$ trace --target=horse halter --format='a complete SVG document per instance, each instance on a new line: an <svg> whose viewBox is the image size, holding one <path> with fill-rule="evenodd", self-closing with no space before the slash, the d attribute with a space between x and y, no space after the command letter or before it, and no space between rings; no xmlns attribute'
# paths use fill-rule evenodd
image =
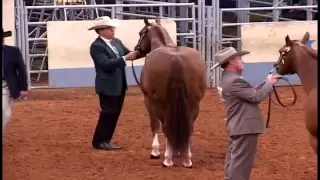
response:
<svg viewBox="0 0 320 180"><path fill-rule="evenodd" d="M278 60L274 67L276 69L278 69L281 62L284 66L285 62L285 58L287 54L288 54L291 49L291 47L290 46L286 46L284 49L284 51L280 53L279 59Z"/></svg>
<svg viewBox="0 0 320 180"><path fill-rule="evenodd" d="M140 52L141 48L141 44L144 39L148 33L148 31L150 27L151 26L147 26L147 28L141 36L135 48L136 53L137 51L137 55L139 58L141 54ZM135 80L137 84L138 85L145 96L148 96L147 92L142 88L138 80L138 78L135 72L134 65L133 66L133 61L131 61L132 72Z"/></svg>
<svg viewBox="0 0 320 180"><path fill-rule="evenodd" d="M142 42L148 33L150 26L147 27L147 28L141 36L135 48L135 52L136 50L139 56L141 53L140 54L141 46Z"/></svg>
<svg viewBox="0 0 320 180"><path fill-rule="evenodd" d="M297 95L293 86L290 82L289 79L283 76L277 77L279 78L277 79L285 81L291 88L293 93L293 100L290 104L286 105L285 105L281 102L280 97L274 85L273 86L275 96L278 103L277 105L279 105L286 108L288 107L292 107L296 102L297 98ZM280 63L285 64L285 58L291 49L291 47L290 46L287 46L283 48L285 50L280 53L280 56L277 62L274 66L274 70L273 68L269 73L269 74L273 74L273 72L276 72L279 67ZM271 116L271 105L272 101L275 105L276 104L272 99L271 93L269 96L268 105L268 112L267 116L266 129L267 127L268 129ZM264 82L257 87L260 88L266 83Z"/></svg>

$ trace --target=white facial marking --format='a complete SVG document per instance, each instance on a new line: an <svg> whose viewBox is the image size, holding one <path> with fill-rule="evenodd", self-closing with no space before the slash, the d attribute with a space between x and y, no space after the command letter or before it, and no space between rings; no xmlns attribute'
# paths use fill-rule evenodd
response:
<svg viewBox="0 0 320 180"><path fill-rule="evenodd" d="M291 48L288 46L284 48L284 50L287 54L289 52Z"/></svg>

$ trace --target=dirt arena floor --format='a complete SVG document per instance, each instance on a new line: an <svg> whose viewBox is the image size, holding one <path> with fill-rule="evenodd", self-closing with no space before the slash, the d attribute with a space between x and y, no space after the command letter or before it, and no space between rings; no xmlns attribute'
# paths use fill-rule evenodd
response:
<svg viewBox="0 0 320 180"><path fill-rule="evenodd" d="M171 168L163 168L161 164L163 160L164 146L164 141L162 133L160 139L162 157L158 160L149 160L152 138L148 123L149 121L140 90L136 87L130 87L126 98L125 103L114 137L114 143L124 148L123 150L109 152L94 150L91 146L91 138L96 125L99 108L97 98L92 88L80 89L69 89L33 90L28 100L14 103L12 119L7 128L7 133L3 138L3 179L8 180L139 180L151 179L156 180L223 180L223 171L227 140L224 122L224 113L223 106L219 101L216 91L212 89L208 90L201 104L201 111L195 126L192 151L193 155L193 169L186 169L181 166L181 160L175 160L175 166ZM297 104L289 109L286 109L276 105L272 105L272 112L271 127L261 136L255 165L251 176L253 180L315 180L317 175L316 168L316 156L309 145L307 132L305 128L303 116L303 105L305 96L301 87L295 87L299 98ZM292 94L289 88L279 88L281 98L286 99L285 103L289 103ZM267 100L261 104L262 114L267 117Z"/></svg>

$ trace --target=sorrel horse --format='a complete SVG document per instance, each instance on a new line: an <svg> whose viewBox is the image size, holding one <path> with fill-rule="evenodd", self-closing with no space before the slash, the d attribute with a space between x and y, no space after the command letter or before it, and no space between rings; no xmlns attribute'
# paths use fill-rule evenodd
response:
<svg viewBox="0 0 320 180"><path fill-rule="evenodd" d="M197 50L187 47L182 47L176 46L166 30L161 26L159 17L155 23L151 23L144 19L145 26L139 31L140 38L135 48L139 57L145 57L145 64L141 72L140 83L136 80L142 91L144 96L144 102L150 118L150 125L153 135L152 151L150 158L155 159L160 158L158 134L160 127L160 123L162 126L162 130L166 138L166 150L164 154L165 158L163 162L164 167L173 167L172 154L183 155L183 167L192 168L191 153L191 138L193 130L193 125L199 114L199 104L203 97L207 87L206 83L205 62Z"/></svg>
<svg viewBox="0 0 320 180"><path fill-rule="evenodd" d="M306 127L310 135L310 143L312 147L317 154L318 150L318 146L317 139L318 139L317 132L318 132L317 127L318 120L317 107L317 78L318 74L317 70L317 51L306 45L310 38L310 33L306 32L301 41L295 40L291 40L288 34L285 38L285 45L279 49L280 55L279 59L275 65L277 71L280 75L293 74L297 74L301 80L304 90L307 96L307 99L304 108L305 117L305 121Z"/></svg>

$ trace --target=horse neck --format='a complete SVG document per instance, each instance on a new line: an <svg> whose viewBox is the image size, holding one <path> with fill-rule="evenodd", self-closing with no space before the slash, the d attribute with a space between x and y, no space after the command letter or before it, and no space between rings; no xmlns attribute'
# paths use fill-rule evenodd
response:
<svg viewBox="0 0 320 180"><path fill-rule="evenodd" d="M172 39L171 38L168 33L159 27L157 26L156 25L153 29L152 33L150 33L151 45L151 51L158 48L162 46L175 46Z"/></svg>
<svg viewBox="0 0 320 180"><path fill-rule="evenodd" d="M307 52L310 50L307 50L303 51L299 51L301 52L297 53L296 60L297 63L296 64L297 69L296 71L301 81L304 88L306 94L309 94L313 87L316 86L317 86L317 69L318 71L317 64L317 60L314 60L314 54L311 54L314 52Z"/></svg>

